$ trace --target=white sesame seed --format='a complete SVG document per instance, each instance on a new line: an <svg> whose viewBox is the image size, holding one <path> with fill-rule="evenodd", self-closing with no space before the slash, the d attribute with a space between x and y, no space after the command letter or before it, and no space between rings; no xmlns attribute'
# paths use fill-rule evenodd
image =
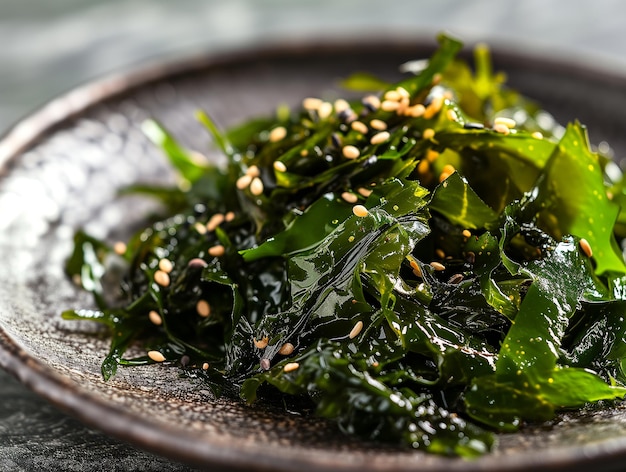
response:
<svg viewBox="0 0 626 472"><path fill-rule="evenodd" d="M166 359L164 355L161 352L153 350L152 351L148 351L148 357L152 360L156 362L164 362Z"/></svg>
<svg viewBox="0 0 626 472"><path fill-rule="evenodd" d="M367 134L369 130L368 129L368 128L363 122L359 121L355 121L351 123L351 128L356 131L362 134Z"/></svg>
<svg viewBox="0 0 626 472"><path fill-rule="evenodd" d="M495 123L493 126L493 130L501 134L508 135L510 132L510 128L504 124L500 123Z"/></svg>
<svg viewBox="0 0 626 472"><path fill-rule="evenodd" d="M381 104L380 100L377 96L373 95L369 95L365 97L362 100L364 104L368 104L372 109L376 109L380 108Z"/></svg>
<svg viewBox="0 0 626 472"><path fill-rule="evenodd" d="M287 136L287 131L285 127L280 126L271 130L269 134L269 141L272 142L277 142L283 139Z"/></svg>
<svg viewBox="0 0 626 472"><path fill-rule="evenodd" d="M225 220L225 216L224 215L220 213L215 213L217 214L212 215L206 225L208 231L213 231Z"/></svg>
<svg viewBox="0 0 626 472"><path fill-rule="evenodd" d="M368 197L371 195L372 191L371 189L363 188L365 187L361 187L357 189L357 190L360 195L367 198Z"/></svg>
<svg viewBox="0 0 626 472"><path fill-rule="evenodd" d="M287 363L283 368L284 372L291 372L296 370L299 368L299 364L295 362L291 363Z"/></svg>
<svg viewBox="0 0 626 472"><path fill-rule="evenodd" d="M382 120L378 119L372 119L369 124L373 128L380 131L388 129L387 128L387 123Z"/></svg>
<svg viewBox="0 0 626 472"><path fill-rule="evenodd" d="M275 161L273 164L275 171L280 172L286 172L287 168L285 164L281 161Z"/></svg>
<svg viewBox="0 0 626 472"><path fill-rule="evenodd" d="M203 224L199 222L196 222L194 225L194 229L200 234L206 234L207 230L206 225Z"/></svg>
<svg viewBox="0 0 626 472"><path fill-rule="evenodd" d="M209 303L205 300L202 299L197 302L196 307L197 314L205 318L210 316L211 312L211 308Z"/></svg>
<svg viewBox="0 0 626 472"><path fill-rule="evenodd" d="M388 112L395 111L400 107L400 103L396 101L388 100L386 100L381 103L381 109Z"/></svg>
<svg viewBox="0 0 626 472"><path fill-rule="evenodd" d="M340 113L350 108L350 104L344 99L336 99L334 103L334 108L337 113Z"/></svg>
<svg viewBox="0 0 626 472"><path fill-rule="evenodd" d="M436 261L434 261L430 263L430 265L433 269L437 271L441 271L445 270L445 266L442 264Z"/></svg>
<svg viewBox="0 0 626 472"><path fill-rule="evenodd" d="M349 159L355 159L359 157L360 156L360 152L358 148L352 145L347 145L343 147L342 152L343 156Z"/></svg>
<svg viewBox="0 0 626 472"><path fill-rule="evenodd" d="M148 315L150 321L157 326L162 324L162 319L158 312L151 310Z"/></svg>
<svg viewBox="0 0 626 472"><path fill-rule="evenodd" d="M208 362L205 362L204 364L203 362L202 369L206 371L207 370L208 370L210 366Z"/></svg>
<svg viewBox="0 0 626 472"><path fill-rule="evenodd" d="M167 287L170 283L170 279L169 274L161 270L157 270L154 274L154 281L159 285L163 287Z"/></svg>
<svg viewBox="0 0 626 472"><path fill-rule="evenodd" d="M251 182L253 177L249 174L245 174L237 179L236 183L236 187L240 190L242 190L246 188L250 185Z"/></svg>
<svg viewBox="0 0 626 472"><path fill-rule="evenodd" d="M215 245L208 249L208 254L215 257L219 257L225 254L225 249L223 245Z"/></svg>
<svg viewBox="0 0 626 472"><path fill-rule="evenodd" d="M235 213L232 211L230 211L225 214L225 221L229 222L234 220L235 216Z"/></svg>
<svg viewBox="0 0 626 472"><path fill-rule="evenodd" d="M313 111L318 109L323 102L320 98L309 97L304 99L302 103L303 107L307 110Z"/></svg>
<svg viewBox="0 0 626 472"><path fill-rule="evenodd" d="M264 186L262 181L259 177L255 177L250 184L250 191L253 195L258 196L262 194L264 190Z"/></svg>
<svg viewBox="0 0 626 472"><path fill-rule="evenodd" d="M364 325L362 321L358 321L353 327L349 334L349 339L354 339L362 330Z"/></svg>
<svg viewBox="0 0 626 472"><path fill-rule="evenodd" d="M384 100L395 101L399 101L402 97L402 96L398 90L388 90L384 95Z"/></svg>
<svg viewBox="0 0 626 472"><path fill-rule="evenodd" d="M295 348L294 348L293 344L286 342L288 343L283 344L279 351L279 354L287 356L292 354L293 353Z"/></svg>
<svg viewBox="0 0 626 472"><path fill-rule="evenodd" d="M352 204L356 203L358 201L358 197L354 193L345 191L341 194L341 198L345 201Z"/></svg>
<svg viewBox="0 0 626 472"><path fill-rule="evenodd" d="M510 129L515 127L517 123L513 119L505 117L496 117L494 120L494 125L497 124L502 124L506 126L506 127Z"/></svg>
<svg viewBox="0 0 626 472"><path fill-rule="evenodd" d="M358 217L365 217L369 215L369 211L368 210L365 206L361 205L355 205L353 208L353 213Z"/></svg>
<svg viewBox="0 0 626 472"><path fill-rule="evenodd" d="M250 176L254 178L260 176L260 170L257 165L252 165L246 170L245 174Z"/></svg>
<svg viewBox="0 0 626 472"><path fill-rule="evenodd" d="M113 247L114 252L119 255L123 255L126 251L127 250L127 246L124 242L120 241L119 241L115 243Z"/></svg>
<svg viewBox="0 0 626 472"><path fill-rule="evenodd" d="M259 349L264 349L267 347L269 340L269 339L267 336L258 341L255 337L253 340L255 347Z"/></svg>
<svg viewBox="0 0 626 472"><path fill-rule="evenodd" d="M532 133L532 137L533 137L537 139L543 139L543 134L541 132L537 131Z"/></svg>
<svg viewBox="0 0 626 472"><path fill-rule="evenodd" d="M408 108L407 109L406 111L409 116L417 118L423 115L425 111L425 108L423 104L417 104L413 106Z"/></svg>
<svg viewBox="0 0 626 472"><path fill-rule="evenodd" d="M380 144L386 141L390 138L390 136L389 132L385 131L381 131L373 136L370 140L370 144L375 145Z"/></svg>
<svg viewBox="0 0 626 472"><path fill-rule="evenodd" d="M591 258L593 254L593 252L591 246L587 240L583 238L584 239L580 239L579 244L580 247L583 252L587 257Z"/></svg>
<svg viewBox="0 0 626 472"><path fill-rule="evenodd" d="M329 117L332 113L333 109L333 105L331 103L327 102L323 102L318 109L317 112L320 119L325 119Z"/></svg>
<svg viewBox="0 0 626 472"><path fill-rule="evenodd" d="M165 259L160 259L159 262L158 266L160 270L169 274L173 269L173 263L168 259L163 258Z"/></svg>
<svg viewBox="0 0 626 472"><path fill-rule="evenodd" d="M401 97L404 98L410 98L410 94L407 90L400 86L396 88L396 90Z"/></svg>

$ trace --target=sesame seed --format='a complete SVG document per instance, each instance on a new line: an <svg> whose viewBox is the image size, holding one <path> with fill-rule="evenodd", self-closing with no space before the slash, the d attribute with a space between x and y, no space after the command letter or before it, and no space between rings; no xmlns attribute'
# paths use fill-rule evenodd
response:
<svg viewBox="0 0 626 472"><path fill-rule="evenodd" d="M357 189L357 190L360 195L367 198L368 197L371 195L372 191L371 189L363 188L365 187L361 187Z"/></svg>
<svg viewBox="0 0 626 472"><path fill-rule="evenodd" d="M168 259L163 259L159 260L158 266L160 270L164 272L169 273L173 270L173 263Z"/></svg>
<svg viewBox="0 0 626 472"><path fill-rule="evenodd" d="M513 119L505 117L496 117L494 120L494 125L497 124L502 124L509 128L510 129L515 127L517 123Z"/></svg>
<svg viewBox="0 0 626 472"><path fill-rule="evenodd" d="M392 111L396 111L400 107L400 103L398 101L386 100L381 103L381 104L380 108L384 111L390 112Z"/></svg>
<svg viewBox="0 0 626 472"><path fill-rule="evenodd" d="M255 337L253 340L255 347L259 349L264 349L267 347L269 340L269 339L267 336L258 341Z"/></svg>
<svg viewBox="0 0 626 472"><path fill-rule="evenodd" d="M541 132L537 131L532 133L532 137L533 137L537 139L543 139L543 134Z"/></svg>
<svg viewBox="0 0 626 472"><path fill-rule="evenodd" d="M299 364L295 362L291 363L287 363L283 368L284 372L291 372L296 370L299 368Z"/></svg>
<svg viewBox="0 0 626 472"><path fill-rule="evenodd" d="M262 370L269 370L271 366L270 360L266 358L262 358L260 361L260 366Z"/></svg>
<svg viewBox="0 0 626 472"><path fill-rule="evenodd" d="M439 157L440 153L434 150L430 149L426 152L425 160L431 163L433 162Z"/></svg>
<svg viewBox="0 0 626 472"><path fill-rule="evenodd" d="M413 106L408 108L407 107L406 113L410 116L415 118L419 117L423 115L425 111L425 106L422 104L417 104Z"/></svg>
<svg viewBox="0 0 626 472"><path fill-rule="evenodd" d="M209 303L205 300L202 299L197 302L196 307L197 314L205 318L210 316L211 312L211 308Z"/></svg>
<svg viewBox="0 0 626 472"><path fill-rule="evenodd" d="M329 102L323 102L317 110L317 113L320 119L325 119L329 117L332 113L333 109L333 105Z"/></svg>
<svg viewBox="0 0 626 472"><path fill-rule="evenodd" d="M280 172L286 172L287 168L285 164L281 161L275 161L273 164L275 171Z"/></svg>
<svg viewBox="0 0 626 472"><path fill-rule="evenodd" d="M208 266L207 262L200 258L193 258L188 262L187 266L190 268L204 268Z"/></svg>
<svg viewBox="0 0 626 472"><path fill-rule="evenodd" d="M493 130L501 134L508 135L510 132L510 128L507 126L501 123L497 123L493 125Z"/></svg>
<svg viewBox="0 0 626 472"><path fill-rule="evenodd" d="M353 193L349 192L346 191L341 194L341 198L345 201L352 204L356 203L358 200L358 196Z"/></svg>
<svg viewBox="0 0 626 472"><path fill-rule="evenodd" d="M380 144L386 141L390 138L390 136L389 132L385 131L381 131L373 136L370 140L370 144L375 145Z"/></svg>
<svg viewBox="0 0 626 472"><path fill-rule="evenodd" d="M362 134L367 134L369 130L368 129L368 128L363 122L359 121L355 121L351 123L351 128L356 131Z"/></svg>
<svg viewBox="0 0 626 472"><path fill-rule="evenodd" d="M462 235L466 238L472 237L471 236L471 231L467 229L465 229L462 231Z"/></svg>
<svg viewBox="0 0 626 472"><path fill-rule="evenodd" d="M287 131L285 127L280 126L271 130L269 134L269 141L272 142L277 142L283 139L287 136Z"/></svg>
<svg viewBox="0 0 626 472"><path fill-rule="evenodd" d="M157 326L162 324L162 319L158 312L151 310L148 315L150 321Z"/></svg>
<svg viewBox="0 0 626 472"><path fill-rule="evenodd" d="M387 124L385 121L378 119L372 119L369 124L373 128L380 131L385 130L388 128Z"/></svg>
<svg viewBox="0 0 626 472"><path fill-rule="evenodd" d="M336 99L334 103L334 108L337 113L341 113L349 109L350 109L350 104L344 99Z"/></svg>
<svg viewBox="0 0 626 472"><path fill-rule="evenodd" d="M246 170L245 174L250 176L254 178L260 176L260 170L257 165L252 165Z"/></svg>
<svg viewBox="0 0 626 472"><path fill-rule="evenodd" d="M286 342L288 343L283 344L283 345L278 352L279 354L287 356L292 354L293 353L295 348L294 348L293 344Z"/></svg>
<svg viewBox="0 0 626 472"><path fill-rule="evenodd" d="M463 274L458 273L451 276L448 281L449 284L457 284L461 282L464 278Z"/></svg>
<svg viewBox="0 0 626 472"><path fill-rule="evenodd" d="M225 220L225 216L224 215L220 213L216 213L210 218L206 225L208 231L213 231Z"/></svg>
<svg viewBox="0 0 626 472"><path fill-rule="evenodd" d="M217 257L224 255L225 251L225 249L223 245L218 244L208 249L208 254L212 256Z"/></svg>
<svg viewBox="0 0 626 472"><path fill-rule="evenodd" d="M230 222L234 220L235 218L235 213L232 211L230 211L225 214L225 221Z"/></svg>
<svg viewBox="0 0 626 472"><path fill-rule="evenodd" d="M353 213L358 217L365 217L369 215L369 211L368 210L365 206L361 205L355 205L353 208Z"/></svg>
<svg viewBox="0 0 626 472"><path fill-rule="evenodd" d="M114 252L119 255L123 255L126 251L127 250L127 246L124 242L120 241L119 241L115 243L113 247Z"/></svg>
<svg viewBox="0 0 626 472"><path fill-rule="evenodd" d="M455 110L453 109L448 109L446 113L447 114L447 118L451 121L458 121L458 116Z"/></svg>
<svg viewBox="0 0 626 472"><path fill-rule="evenodd" d="M262 194L264 190L264 186L262 181L259 177L255 177L250 184L250 191L253 195L258 196Z"/></svg>
<svg viewBox="0 0 626 472"><path fill-rule="evenodd" d="M443 105L444 97L441 95L436 95L432 100L428 106L427 106L423 115L424 119L429 119L435 116L441 109Z"/></svg>
<svg viewBox="0 0 626 472"><path fill-rule="evenodd" d="M435 133L434 129L430 128L428 128L424 130L422 134L422 139L427 140L431 139L434 137Z"/></svg>
<svg viewBox="0 0 626 472"><path fill-rule="evenodd" d="M401 98L410 98L410 95L408 91L404 88L400 86L396 89Z"/></svg>
<svg viewBox="0 0 626 472"><path fill-rule="evenodd" d="M422 159L418 164L417 168L418 172L420 175L424 175L428 173L430 169L430 163L428 159Z"/></svg>
<svg viewBox="0 0 626 472"><path fill-rule="evenodd" d="M317 110L323 102L321 99L317 98L309 97L310 98L305 98L302 103L303 107L307 110L312 111Z"/></svg>
<svg viewBox="0 0 626 472"><path fill-rule="evenodd" d="M355 159L359 157L360 153L359 149L356 147L352 145L348 145L343 147L342 152L343 156L349 159Z"/></svg>
<svg viewBox="0 0 626 472"><path fill-rule="evenodd" d="M436 255L441 259L444 259L445 257L445 253L442 249L438 248L435 251Z"/></svg>
<svg viewBox="0 0 626 472"><path fill-rule="evenodd" d="M441 271L445 270L445 266L442 264L436 261L434 261L429 264L433 269L437 271Z"/></svg>
<svg viewBox="0 0 626 472"><path fill-rule="evenodd" d="M153 350L152 351L148 351L148 357L155 362L164 362L166 359L164 355L161 352Z"/></svg>
<svg viewBox="0 0 626 472"><path fill-rule="evenodd" d="M373 95L368 95L362 99L362 103L371 110L374 111L381 107L381 102L379 98L377 96Z"/></svg>
<svg viewBox="0 0 626 472"><path fill-rule="evenodd" d="M475 262L476 256L474 252L470 251L466 254L466 261L471 264L474 264Z"/></svg>
<svg viewBox="0 0 626 472"><path fill-rule="evenodd" d="M388 90L384 95L384 99L386 100L395 101L399 101L402 97L402 96L398 90Z"/></svg>
<svg viewBox="0 0 626 472"><path fill-rule="evenodd" d="M448 164L443 168L438 181L442 182L445 180L457 170L452 165Z"/></svg>
<svg viewBox="0 0 626 472"><path fill-rule="evenodd" d="M163 287L167 287L170 283L170 279L169 274L161 270L157 270L154 274L154 281L159 285Z"/></svg>
<svg viewBox="0 0 626 472"><path fill-rule="evenodd" d="M364 325L362 321L359 320L353 327L349 333L349 337L350 339L354 339L362 330Z"/></svg>
<svg viewBox="0 0 626 472"><path fill-rule="evenodd" d="M208 370L210 366L209 363L205 362L204 364L203 362L202 369L206 371L207 370Z"/></svg>
<svg viewBox="0 0 626 472"><path fill-rule="evenodd" d="M593 252L591 246L587 240L583 238L584 239L580 239L579 244L580 247L583 252L587 257L591 258L593 254Z"/></svg>
<svg viewBox="0 0 626 472"><path fill-rule="evenodd" d="M200 234L206 234L207 230L206 225L203 224L199 222L196 222L194 225L194 229Z"/></svg>
<svg viewBox="0 0 626 472"><path fill-rule="evenodd" d="M249 174L245 174L237 179L236 183L236 187L240 190L242 190L246 188L250 185L251 182L253 177Z"/></svg>

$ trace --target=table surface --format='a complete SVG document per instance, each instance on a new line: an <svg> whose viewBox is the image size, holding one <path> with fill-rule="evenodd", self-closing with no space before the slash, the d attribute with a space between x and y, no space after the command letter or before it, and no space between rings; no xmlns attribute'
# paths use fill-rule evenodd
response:
<svg viewBox="0 0 626 472"><path fill-rule="evenodd" d="M382 34L433 36L439 30L449 30L469 43L480 41L516 49L525 48L533 54L575 61L587 61L595 68L615 70L626 74L626 50L622 36L626 26L626 4L617 0L597 0L593 2L541 1L478 0L470 2L458 0L393 0L386 2L367 0L264 0L182 0L173 3L165 0L110 1L58 0L51 2L23 0L0 3L0 135L21 118L50 99L78 85L111 73L132 69L142 64L174 58L203 51L225 51L245 48L260 42L275 42L294 38L304 40L322 35L334 37L357 37L367 30ZM172 470L177 471L194 470L187 466L138 449L93 430L61 412L21 385L7 373L0 370L0 470Z"/></svg>

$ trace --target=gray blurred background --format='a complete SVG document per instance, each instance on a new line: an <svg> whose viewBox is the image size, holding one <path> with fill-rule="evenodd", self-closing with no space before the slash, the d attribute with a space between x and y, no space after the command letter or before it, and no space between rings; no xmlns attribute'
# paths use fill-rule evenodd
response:
<svg viewBox="0 0 626 472"><path fill-rule="evenodd" d="M603 69L626 74L626 3L620 0L209 0L0 0L0 135L6 132L11 125L49 100L79 85L104 76L133 69L145 64L206 52L244 49L263 43L276 43L324 36L334 38L356 38L371 34L431 38L439 31L447 30L469 43L484 41L492 45L565 61L584 63L594 70ZM0 470L190 470L185 466L141 451L89 429L57 411L0 370Z"/></svg>

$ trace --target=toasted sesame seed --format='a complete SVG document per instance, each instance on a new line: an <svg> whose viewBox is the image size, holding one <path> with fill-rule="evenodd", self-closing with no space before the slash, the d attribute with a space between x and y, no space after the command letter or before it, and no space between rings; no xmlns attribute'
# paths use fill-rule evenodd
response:
<svg viewBox="0 0 626 472"><path fill-rule="evenodd" d="M457 284L461 282L464 278L463 274L458 273L451 276L448 281L449 284Z"/></svg>
<svg viewBox="0 0 626 472"><path fill-rule="evenodd" d="M209 303L205 300L202 299L197 302L196 307L197 314L205 318L210 316L211 312L211 308Z"/></svg>
<svg viewBox="0 0 626 472"><path fill-rule="evenodd" d="M225 249L223 245L218 244L208 249L208 254L212 256L217 257L221 256L225 254Z"/></svg>
<svg viewBox="0 0 626 472"><path fill-rule="evenodd" d="M225 218L225 216L224 215L220 213L216 213L210 218L206 225L208 231L214 231L220 224L224 222Z"/></svg>
<svg viewBox="0 0 626 472"><path fill-rule="evenodd" d="M267 346L269 342L269 339L266 335L265 337L259 340L258 341L255 337L253 340L255 347L259 349L265 349Z"/></svg>
<svg viewBox="0 0 626 472"><path fill-rule="evenodd" d="M580 247L583 252L587 257L591 258L593 254L593 252L591 246L587 240L583 238L584 239L580 239L579 244Z"/></svg>
<svg viewBox="0 0 626 472"><path fill-rule="evenodd" d="M434 137L435 133L434 129L430 128L426 128L423 132L422 135L422 139L427 140L431 139Z"/></svg>
<svg viewBox="0 0 626 472"><path fill-rule="evenodd" d="M386 141L390 138L390 136L389 132L385 131L381 131L373 136L370 140L370 144L375 145L380 144Z"/></svg>
<svg viewBox="0 0 626 472"><path fill-rule="evenodd" d="M537 131L532 133L532 137L533 137L537 139L543 139L543 134L541 132Z"/></svg>
<svg viewBox="0 0 626 472"><path fill-rule="evenodd" d="M373 191L371 189L363 188L365 187L361 187L357 189L357 190L360 195L367 198L368 197L370 196Z"/></svg>
<svg viewBox="0 0 626 472"><path fill-rule="evenodd" d="M225 214L225 221L230 222L234 220L235 218L235 213L232 211L230 211Z"/></svg>
<svg viewBox="0 0 626 472"><path fill-rule="evenodd" d="M426 107L422 104L417 104L413 106L408 108L407 107L406 113L410 116L416 118L421 116L424 114Z"/></svg>
<svg viewBox="0 0 626 472"><path fill-rule="evenodd" d="M283 367L284 372L291 372L297 370L299 367L299 363L294 362L292 363L288 363Z"/></svg>
<svg viewBox="0 0 626 472"><path fill-rule="evenodd" d="M154 281L159 285L163 287L167 287L170 283L170 279L169 274L161 270L157 270L154 274Z"/></svg>
<svg viewBox="0 0 626 472"><path fill-rule="evenodd" d="M362 100L362 103L373 111L377 110L381 106L381 102L379 98L377 96L373 95L367 95L369 96L365 96Z"/></svg>
<svg viewBox="0 0 626 472"><path fill-rule="evenodd" d="M245 174L237 179L236 183L236 187L240 190L247 188L250 184L253 178L250 174Z"/></svg>
<svg viewBox="0 0 626 472"><path fill-rule="evenodd" d="M252 165L246 170L245 174L250 176L254 178L260 176L260 170L257 165Z"/></svg>
<svg viewBox="0 0 626 472"><path fill-rule="evenodd" d="M446 255L444 251L441 248L437 248L435 251L436 255L441 259L444 259Z"/></svg>
<svg viewBox="0 0 626 472"><path fill-rule="evenodd" d="M187 264L189 268L204 268L208 266L207 262L200 258L193 258Z"/></svg>
<svg viewBox="0 0 626 472"><path fill-rule="evenodd" d="M162 319L159 313L153 310L151 310L148 314L149 319L153 324L157 325L157 326L162 324Z"/></svg>
<svg viewBox="0 0 626 472"><path fill-rule="evenodd" d="M250 184L250 191L253 195L258 196L262 194L264 190L264 186L262 181L259 177L255 177Z"/></svg>
<svg viewBox="0 0 626 472"><path fill-rule="evenodd" d="M208 362L204 362L202 366L202 369L206 371L207 370L208 370L210 366Z"/></svg>
<svg viewBox="0 0 626 472"><path fill-rule="evenodd" d="M372 128L378 130L383 131L381 130L386 130L388 126L386 122L382 120L378 119L372 119L369 123Z"/></svg>
<svg viewBox="0 0 626 472"><path fill-rule="evenodd" d="M329 102L322 102L317 110L317 113L320 119L325 119L329 117L332 113L333 109L333 105Z"/></svg>
<svg viewBox="0 0 626 472"><path fill-rule="evenodd" d="M433 269L437 271L441 271L445 270L445 266L442 264L436 261L434 261L429 264Z"/></svg>
<svg viewBox="0 0 626 472"><path fill-rule="evenodd" d="M462 232L462 235L466 238L472 237L471 236L472 234L470 230L466 229L465 228Z"/></svg>
<svg viewBox="0 0 626 472"><path fill-rule="evenodd" d="M173 264L171 260L164 258L159 260L158 266L160 270L169 274L173 269Z"/></svg>
<svg viewBox="0 0 626 472"><path fill-rule="evenodd" d="M501 134L508 135L510 132L510 128L507 126L501 123L497 123L493 125L493 130Z"/></svg>
<svg viewBox="0 0 626 472"><path fill-rule="evenodd" d="M496 117L494 120L494 125L497 124L502 124L509 128L510 129L515 127L517 123L513 119L505 117Z"/></svg>
<svg viewBox="0 0 626 472"><path fill-rule="evenodd" d="M438 181L442 182L445 180L457 170L450 164L446 164L443 168Z"/></svg>
<svg viewBox="0 0 626 472"><path fill-rule="evenodd" d="M359 121L355 121L351 123L351 128L356 131L362 134L367 134L369 130L368 129L368 128L363 122Z"/></svg>
<svg viewBox="0 0 626 472"><path fill-rule="evenodd" d="M119 255L123 255L126 251L127 250L127 246L124 242L120 241L119 241L115 243L113 247L114 252Z"/></svg>
<svg viewBox="0 0 626 472"><path fill-rule="evenodd" d="M400 86L396 88L396 90L402 99L403 98L410 98L410 93L404 88Z"/></svg>
<svg viewBox="0 0 626 472"><path fill-rule="evenodd" d="M430 149L428 149L426 153L425 160L431 163L433 162L439 157L440 153L434 150Z"/></svg>
<svg viewBox="0 0 626 472"><path fill-rule="evenodd" d="M428 159L423 159L419 161L417 168L419 174L422 175L426 175L430 170L430 163Z"/></svg>
<svg viewBox="0 0 626 472"><path fill-rule="evenodd" d="M148 357L155 362L164 362L166 359L164 355L160 352L155 350L150 350L152 351L148 351Z"/></svg>
<svg viewBox="0 0 626 472"><path fill-rule="evenodd" d="M287 168L285 164L281 161L275 161L273 164L275 171L280 172L286 172Z"/></svg>
<svg viewBox="0 0 626 472"><path fill-rule="evenodd" d="M294 345L288 342L284 344L283 345L278 352L280 355L284 355L286 356L291 355L294 351Z"/></svg>
<svg viewBox="0 0 626 472"><path fill-rule="evenodd" d="M399 101L402 97L402 96L398 90L388 90L384 95L384 99L386 100L395 101Z"/></svg>
<svg viewBox="0 0 626 472"><path fill-rule="evenodd" d="M269 134L269 141L272 142L277 142L283 139L287 136L287 131L285 127L280 126L271 130Z"/></svg>
<svg viewBox="0 0 626 472"><path fill-rule="evenodd" d="M312 111L317 110L323 102L321 99L312 97L308 97L303 100L302 104L304 109Z"/></svg>
<svg viewBox="0 0 626 472"><path fill-rule="evenodd" d="M353 213L358 217L365 217L369 215L369 211L368 210L365 206L361 205L355 205L353 208Z"/></svg>
<svg viewBox="0 0 626 472"><path fill-rule="evenodd" d="M359 157L360 156L360 152L358 148L352 145L348 145L343 147L342 152L343 156L349 159L355 159Z"/></svg>
<svg viewBox="0 0 626 472"><path fill-rule="evenodd" d="M364 325L362 321L359 320L353 327L349 333L349 337L350 339L354 339L362 330Z"/></svg>
<svg viewBox="0 0 626 472"><path fill-rule="evenodd" d="M357 202L358 200L358 196L351 192L345 192L341 193L341 198L345 201L353 204Z"/></svg>
<svg viewBox="0 0 626 472"><path fill-rule="evenodd" d="M441 95L436 95L432 100L428 106L427 105L423 116L425 119L429 119L435 116L441 109L443 105L444 97Z"/></svg>
<svg viewBox="0 0 626 472"><path fill-rule="evenodd" d="M340 113L341 113L349 109L350 109L350 104L344 99L339 99L335 100L334 105L335 112Z"/></svg>
<svg viewBox="0 0 626 472"><path fill-rule="evenodd" d="M396 111L400 107L400 103L397 101L388 100L384 100L381 104L380 108L384 111L390 112L392 111Z"/></svg>

